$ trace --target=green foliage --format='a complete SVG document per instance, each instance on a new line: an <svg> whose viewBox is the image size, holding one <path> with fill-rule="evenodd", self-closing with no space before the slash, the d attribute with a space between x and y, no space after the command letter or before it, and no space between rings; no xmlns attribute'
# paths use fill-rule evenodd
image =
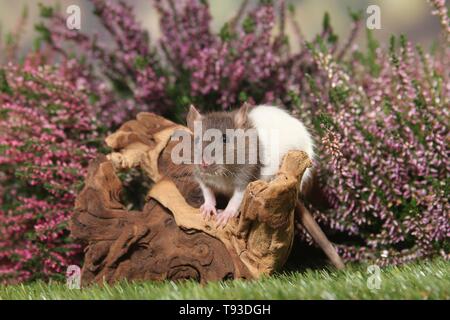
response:
<svg viewBox="0 0 450 320"><path fill-rule="evenodd" d="M363 19L364 14L363 10L354 10L349 7L347 8L348 12L348 13L353 22L357 22Z"/></svg>
<svg viewBox="0 0 450 320"><path fill-rule="evenodd" d="M400 62L398 57L396 53L396 38L393 34L390 38L389 54L390 54L392 64L396 67L398 67Z"/></svg>
<svg viewBox="0 0 450 320"><path fill-rule="evenodd" d="M259 3L262 5L269 5L267 6L273 5L273 0L259 0Z"/></svg>
<svg viewBox="0 0 450 320"><path fill-rule="evenodd" d="M248 96L246 92L242 91L241 93L240 91L239 97L239 101L242 102L246 102L248 100Z"/></svg>
<svg viewBox="0 0 450 320"><path fill-rule="evenodd" d="M222 27L219 33L220 38L224 41L229 41L235 38L236 35L232 31L229 23L225 23Z"/></svg>
<svg viewBox="0 0 450 320"><path fill-rule="evenodd" d="M330 102L336 105L337 106L339 106L345 103L350 93L348 89L344 86L337 86L335 87L330 89L329 94Z"/></svg>
<svg viewBox="0 0 450 320"><path fill-rule="evenodd" d="M289 3L287 9L288 7L288 11L292 14L296 13L295 12L295 5L291 3Z"/></svg>
<svg viewBox="0 0 450 320"><path fill-rule="evenodd" d="M359 61L363 64L368 67L371 75L378 78L381 67L377 62L377 57L376 52L380 45L374 36L372 30L368 29L367 28L366 35L367 47L366 54L360 51L355 51L353 54L353 58Z"/></svg>
<svg viewBox="0 0 450 320"><path fill-rule="evenodd" d="M316 131L323 135L324 131L324 129L332 129L336 127L336 126L332 118L327 114L323 112L320 112L317 116L313 118L313 124Z"/></svg>
<svg viewBox="0 0 450 320"><path fill-rule="evenodd" d="M51 32L42 22L40 23L35 24L35 28L36 32L40 35L40 38L38 38L42 41L49 42L51 41Z"/></svg>
<svg viewBox="0 0 450 320"><path fill-rule="evenodd" d="M0 70L0 92L2 92L9 95L12 95L12 90L8 83L6 76L5 70L1 69Z"/></svg>
<svg viewBox="0 0 450 320"><path fill-rule="evenodd" d="M330 20L331 22L330 16L328 12L327 11L324 15L322 23L323 33L326 34L327 38L326 39L329 44L334 44L338 41L338 37L333 31L331 24Z"/></svg>
<svg viewBox="0 0 450 320"><path fill-rule="evenodd" d="M331 28L330 17L329 13L327 12L326 11L322 20L322 29L325 30L329 30Z"/></svg>
<svg viewBox="0 0 450 320"><path fill-rule="evenodd" d="M38 4L39 8L40 16L44 18L49 18L53 17L54 13L54 8L51 6L47 6L41 3Z"/></svg>
<svg viewBox="0 0 450 320"><path fill-rule="evenodd" d="M242 24L243 29L247 34L250 33L254 32L256 25L256 23L252 17L248 16L244 19L244 20Z"/></svg>
<svg viewBox="0 0 450 320"><path fill-rule="evenodd" d="M135 68L139 70L142 70L149 65L150 62L148 57L138 56L137 56L134 63Z"/></svg>

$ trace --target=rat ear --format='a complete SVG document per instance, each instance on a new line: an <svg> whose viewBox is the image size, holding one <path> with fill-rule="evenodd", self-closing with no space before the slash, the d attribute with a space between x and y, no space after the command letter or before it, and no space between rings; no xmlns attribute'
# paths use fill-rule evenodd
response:
<svg viewBox="0 0 450 320"><path fill-rule="evenodd" d="M244 127L247 122L248 118L248 114L250 106L251 105L246 102L245 102L236 113L234 117L234 121L237 128L241 128Z"/></svg>
<svg viewBox="0 0 450 320"><path fill-rule="evenodd" d="M191 103L189 111L187 115L186 120L188 128L192 131L194 131L194 122L196 121L200 121L202 118L201 114L198 111Z"/></svg>

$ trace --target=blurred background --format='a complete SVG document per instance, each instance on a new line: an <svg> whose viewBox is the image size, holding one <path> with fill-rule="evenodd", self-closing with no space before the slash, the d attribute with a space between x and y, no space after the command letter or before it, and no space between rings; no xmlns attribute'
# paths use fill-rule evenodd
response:
<svg viewBox="0 0 450 320"><path fill-rule="evenodd" d="M286 0L286 4L292 4L295 8L295 16L301 27L305 37L309 40L321 30L322 17L326 11L330 13L332 25L339 36L345 38L350 31L351 20L348 14L348 8L355 10L363 10L366 18L366 8L372 4L379 5L381 10L381 30L375 30L376 37L383 42L387 41L391 34L405 34L410 39L427 47L439 31L439 23L437 18L431 15L430 5L424 0L290 0ZM75 4L81 7L82 31L88 33L97 32L100 27L92 12L92 4L87 0L42 0L38 1L16 0L0 0L0 26L3 37L14 28L26 6L28 11L28 23L26 27L26 33L21 40L21 46L24 51L31 48L35 34L33 25L39 20L38 3L51 4L59 4L64 11L67 6ZM243 0L209 0L213 17L212 29L216 31L228 20L233 17ZM127 2L133 5L138 19L150 32L153 38L157 38L159 33L157 12L152 8L152 0L135 0ZM364 36L359 35L359 44L364 43ZM292 29L288 24L287 32L292 35ZM298 46L292 41L292 46L295 50ZM251 0L252 5L260 0Z"/></svg>

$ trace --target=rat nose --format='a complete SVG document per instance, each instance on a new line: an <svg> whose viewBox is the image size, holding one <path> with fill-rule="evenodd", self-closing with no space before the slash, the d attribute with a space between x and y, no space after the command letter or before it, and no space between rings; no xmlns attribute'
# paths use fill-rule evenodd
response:
<svg viewBox="0 0 450 320"><path fill-rule="evenodd" d="M202 168L206 168L211 164L208 163L203 159L202 160L201 166Z"/></svg>

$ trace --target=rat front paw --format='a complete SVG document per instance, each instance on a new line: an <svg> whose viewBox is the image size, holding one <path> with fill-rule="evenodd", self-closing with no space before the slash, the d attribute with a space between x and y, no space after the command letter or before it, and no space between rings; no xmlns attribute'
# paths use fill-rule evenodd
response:
<svg viewBox="0 0 450 320"><path fill-rule="evenodd" d="M203 216L204 219L207 219L211 217L211 215L217 215L217 213L216 208L214 204L205 202L200 208L200 211Z"/></svg>
<svg viewBox="0 0 450 320"><path fill-rule="evenodd" d="M217 216L217 221L216 226L219 227L223 227L227 224L230 219L237 216L238 212L238 210L230 209L228 208L223 211L219 212L219 213Z"/></svg>

